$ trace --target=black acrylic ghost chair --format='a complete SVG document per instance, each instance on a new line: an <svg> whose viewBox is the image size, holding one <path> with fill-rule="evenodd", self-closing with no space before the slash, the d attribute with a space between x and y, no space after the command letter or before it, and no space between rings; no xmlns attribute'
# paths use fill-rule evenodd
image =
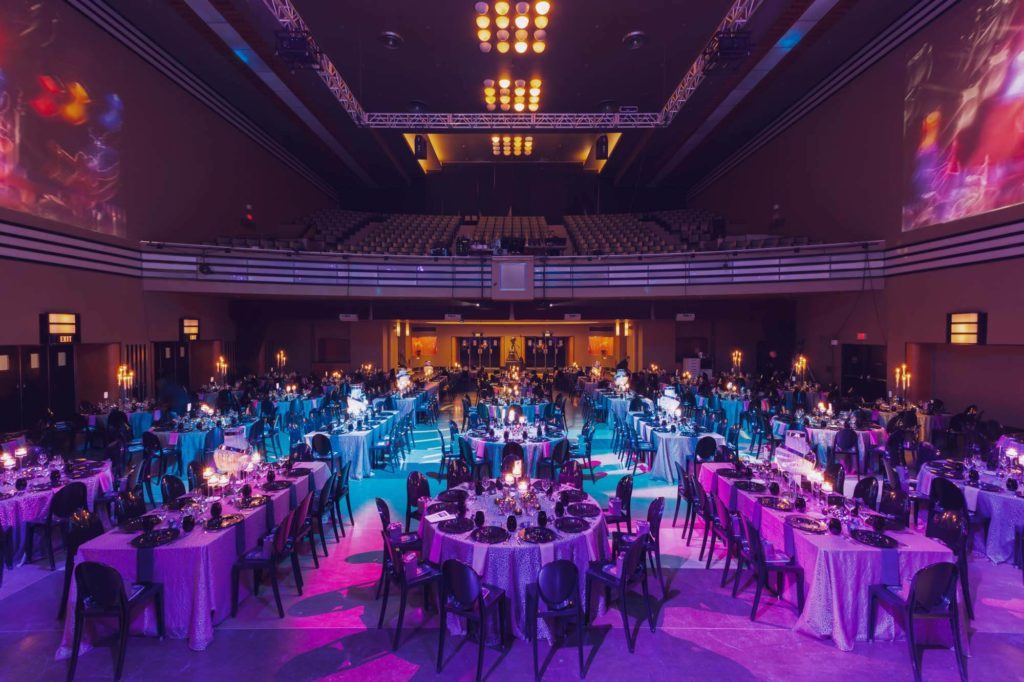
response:
<svg viewBox="0 0 1024 682"><path fill-rule="evenodd" d="M446 481L448 489L453 488L473 480L473 475L466 463L460 459L450 461L451 462L447 469Z"/></svg>
<svg viewBox="0 0 1024 682"><path fill-rule="evenodd" d="M873 476L869 476L859 480L854 489L852 497L871 509L877 509L879 488L877 479Z"/></svg>
<svg viewBox="0 0 1024 682"><path fill-rule="evenodd" d="M161 495L163 504L170 504L176 501L180 497L186 494L186 489L184 484L179 477L168 474L163 477L161 481Z"/></svg>
<svg viewBox="0 0 1024 682"><path fill-rule="evenodd" d="M535 679L539 681L541 677L538 656L539 629L538 624L542 619L554 623L576 622L580 678L585 678L583 642L587 629L583 616L583 607L579 587L579 571L572 561L565 559L553 561L541 567L537 581L526 585L526 636L532 643Z"/></svg>
<svg viewBox="0 0 1024 682"><path fill-rule="evenodd" d="M613 514L608 511L604 512L604 517L607 524L616 524L617 530L621 530L621 523L626 522L627 533L632 531L631 500L634 480L632 475L624 475L618 482L616 488L616 496L621 502L621 512Z"/></svg>
<svg viewBox="0 0 1024 682"><path fill-rule="evenodd" d="M26 525L26 561L31 563L33 551L33 542L36 530L40 531L51 570L55 570L55 562L53 544L53 532L56 527L63 539L66 533L66 523L73 513L82 508L87 507L87 487L83 482L77 481L66 485L56 492L51 500L50 508L44 521L29 521Z"/></svg>
<svg viewBox="0 0 1024 682"><path fill-rule="evenodd" d="M741 516L744 527L745 541L738 546L738 563L733 586L733 597L738 594L742 569L746 565L753 569L756 586L750 617L751 621L755 620L760 599L763 589L772 589L768 583L773 572L776 577L775 594L781 600L783 596L786 575L792 576L796 584L798 613L802 612L804 605L804 573L802 567L795 563L795 558L773 549L769 550L762 541L759 530L747 519Z"/></svg>
<svg viewBox="0 0 1024 682"><path fill-rule="evenodd" d="M969 618L974 619L973 602L971 596L968 571L970 551L970 537L968 516L966 511L957 509L934 510L929 514L925 532L926 536L939 540L953 551L960 578L965 607Z"/></svg>
<svg viewBox="0 0 1024 682"><path fill-rule="evenodd" d="M387 532L382 532L385 550L388 557L388 572L384 581L383 600L379 611L378 629L382 629L392 584L396 584L400 593L400 604L397 623L392 643L392 649L397 650L399 644L409 593L414 589L423 588L424 609L426 610L431 589L440 579L441 573L434 567L421 560L414 565L407 566L402 553L391 541ZM441 631L444 631L443 619Z"/></svg>
<svg viewBox="0 0 1024 682"><path fill-rule="evenodd" d="M648 506L647 515L647 520L649 527L649 534L638 538L646 544L646 556L650 569L657 577L662 590L663 598L665 597L667 588L664 581L661 558L660 545L660 526L663 519L665 502L664 497L658 497ZM639 537L635 535L617 532L612 532L612 538L613 554L618 554L619 549L623 542L630 542Z"/></svg>
<svg viewBox="0 0 1024 682"><path fill-rule="evenodd" d="M69 518L66 539L65 573L63 589L57 618L63 622L66 614L67 604L78 548L83 544L103 534L104 530L102 522L98 514L84 509L79 509Z"/></svg>
<svg viewBox="0 0 1024 682"><path fill-rule="evenodd" d="M419 502L420 498L430 496L429 482L421 472L417 471L413 471L408 475L406 484L407 492L407 506L405 518L405 531L409 533L412 519L422 520L423 512L419 507Z"/></svg>
<svg viewBox="0 0 1024 682"><path fill-rule="evenodd" d="M626 600L630 587L639 584L641 588L648 615L648 620L651 631L655 632L655 625L647 581L646 563L644 559L647 544L639 539L633 542L623 543L621 569L618 561L613 562L595 561L590 563L586 576L586 623L591 621L591 607L595 583L604 586L607 598L612 590L617 590L619 594L621 615L629 652L634 653L635 641L630 630Z"/></svg>
<svg viewBox="0 0 1024 682"><path fill-rule="evenodd" d="M135 583L127 589L119 572L111 567L100 563L85 561L76 566L74 573L77 594L74 615L73 642L67 680L71 681L74 676L86 620L91 618L116 619L118 626L118 648L114 679L120 680L123 670L132 611L152 601L155 605L158 635L162 638L165 632L164 623L164 593L162 584L150 582Z"/></svg>
<svg viewBox="0 0 1024 682"><path fill-rule="evenodd" d="M916 642L915 623L919 621L947 621L952 633L954 649L961 680L967 681L967 667L961 639L957 594L958 570L956 564L943 562L933 564L918 571L912 579L909 593L906 599L900 596L898 586L872 585L869 589L870 595L868 629L869 642L874 639L877 610L879 603L885 605L894 615L906 634L915 681L922 682L922 652Z"/></svg>
<svg viewBox="0 0 1024 682"><path fill-rule="evenodd" d="M423 542L417 533L403 533L391 543L400 553L412 550L420 550ZM391 571L389 551L385 545L382 551L382 565L381 574L377 585L375 599L379 599L384 583ZM381 523L383 533L387 534L391 519L391 511L387 502L381 498L375 498L376 506Z"/></svg>
<svg viewBox="0 0 1024 682"><path fill-rule="evenodd" d="M443 562L441 574L439 646L436 672L441 673L443 665L444 643L447 626L447 614L451 614L476 624L478 641L477 682L482 679L484 650L488 622L496 608L499 627L499 647L504 647L506 636L506 606L505 593L501 588L483 583L473 568L453 559Z"/></svg>
<svg viewBox="0 0 1024 682"><path fill-rule="evenodd" d="M253 595L258 595L262 575L265 571L269 576L279 617L284 618L284 612L277 574L277 566L286 559L291 559L294 577L298 593L302 595L302 580L299 571L296 550L289 542L289 533L296 509L287 514L270 536L264 538L259 546L247 552L237 559L232 568L231 580L232 584L232 617L237 615L239 593L240 573L244 570L254 570Z"/></svg>

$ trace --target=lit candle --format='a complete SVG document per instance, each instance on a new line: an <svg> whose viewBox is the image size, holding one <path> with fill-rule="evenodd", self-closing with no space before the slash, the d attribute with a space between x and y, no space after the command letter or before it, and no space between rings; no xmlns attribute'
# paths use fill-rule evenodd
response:
<svg viewBox="0 0 1024 682"><path fill-rule="evenodd" d="M214 472L212 467L206 467L203 471L202 476L204 480L209 481L214 477Z"/></svg>
<svg viewBox="0 0 1024 682"><path fill-rule="evenodd" d="M512 473L507 473L504 477L504 484L510 486L514 484L515 478Z"/></svg>
<svg viewBox="0 0 1024 682"><path fill-rule="evenodd" d="M526 494L528 487L526 480L519 480L517 487L520 494Z"/></svg>
<svg viewBox="0 0 1024 682"><path fill-rule="evenodd" d="M828 481L823 481L821 487L822 491L826 493L830 493L834 490L832 484Z"/></svg>
<svg viewBox="0 0 1024 682"><path fill-rule="evenodd" d="M517 478L521 477L522 473L522 462L519 460L515 460L513 463L513 477Z"/></svg>

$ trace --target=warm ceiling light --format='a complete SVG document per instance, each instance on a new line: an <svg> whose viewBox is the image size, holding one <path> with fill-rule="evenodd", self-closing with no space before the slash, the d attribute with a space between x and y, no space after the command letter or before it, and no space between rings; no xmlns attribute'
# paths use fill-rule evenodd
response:
<svg viewBox="0 0 1024 682"><path fill-rule="evenodd" d="M494 8L495 12L499 15L503 15L508 14L510 9L510 5L507 1L500 0L494 4Z"/></svg>
<svg viewBox="0 0 1024 682"><path fill-rule="evenodd" d="M482 29L489 28L490 24L490 19L487 15L482 15L476 17L476 23L477 27Z"/></svg>
<svg viewBox="0 0 1024 682"><path fill-rule="evenodd" d="M525 30L521 29L515 32L515 36L517 41L522 42L527 40L529 36L529 32Z"/></svg>
<svg viewBox="0 0 1024 682"><path fill-rule="evenodd" d="M491 138L492 143L499 143L501 138L497 135L493 135Z"/></svg>
<svg viewBox="0 0 1024 682"><path fill-rule="evenodd" d="M535 102L531 102L528 106L529 111L534 112L538 111L539 107L539 103Z"/></svg>
<svg viewBox="0 0 1024 682"><path fill-rule="evenodd" d="M542 30L535 30L534 33L534 41L544 42L546 39L546 31Z"/></svg>
<svg viewBox="0 0 1024 682"><path fill-rule="evenodd" d="M524 103L522 102L516 102L514 106L515 111L520 112L524 111L525 107Z"/></svg>
<svg viewBox="0 0 1024 682"><path fill-rule="evenodd" d="M516 13L521 15L529 12L530 6L528 2L518 2L515 7Z"/></svg>
<svg viewBox="0 0 1024 682"><path fill-rule="evenodd" d="M498 85L503 89L508 89L511 84L511 80L508 78L502 78L498 80Z"/></svg>
<svg viewBox="0 0 1024 682"><path fill-rule="evenodd" d="M526 85L526 81L523 79L516 79L514 84L518 87L523 87Z"/></svg>
<svg viewBox="0 0 1024 682"><path fill-rule="evenodd" d="M540 94L540 88L538 87L531 87L529 91L531 98L538 97Z"/></svg>
<svg viewBox="0 0 1024 682"><path fill-rule="evenodd" d="M477 2L475 5L475 9L478 14L485 14L488 12L489 8L488 4L485 2Z"/></svg>
<svg viewBox="0 0 1024 682"><path fill-rule="evenodd" d="M507 144L511 142L512 137L507 135L502 138L503 142Z"/></svg>
<svg viewBox="0 0 1024 682"><path fill-rule="evenodd" d="M510 103L511 99L508 95L502 95L499 99L499 100L502 104L506 104Z"/></svg>
<svg viewBox="0 0 1024 682"><path fill-rule="evenodd" d="M548 26L550 21L547 15L551 7L551 2L534 3L522 1L512 2L505 0L499 0L490 5L485 2L476 3L475 29L481 43L489 43L489 47L485 47L481 44L481 51L486 53L495 48L501 54L506 54L512 51L517 54L525 54L531 50L538 54L546 50L546 36L542 31ZM529 29L532 25L536 30L531 38ZM514 32L514 37L509 35L509 31Z"/></svg>
<svg viewBox="0 0 1024 682"><path fill-rule="evenodd" d="M495 25L500 29L507 29L510 24L510 20L508 16L501 15L495 18Z"/></svg>
<svg viewBox="0 0 1024 682"><path fill-rule="evenodd" d="M488 104L495 104L497 100L494 96L485 96L485 103Z"/></svg>
<svg viewBox="0 0 1024 682"><path fill-rule="evenodd" d="M496 84L495 83L494 79L493 79L487 78L489 79L484 79L483 83L485 87L492 87Z"/></svg>
<svg viewBox="0 0 1024 682"><path fill-rule="evenodd" d="M510 111L512 105L508 104L501 104L501 106L500 107L502 111L506 112Z"/></svg>
<svg viewBox="0 0 1024 682"><path fill-rule="evenodd" d="M539 15L545 15L549 12L551 7L549 2L546 0L540 0L534 4L534 11Z"/></svg>
<svg viewBox="0 0 1024 682"><path fill-rule="evenodd" d="M510 37L509 31L501 29L496 32L495 36L498 41L508 41Z"/></svg>
<svg viewBox="0 0 1024 682"><path fill-rule="evenodd" d="M521 97L525 96L525 88L521 87L517 87L516 89L515 87L514 93L517 97Z"/></svg>
<svg viewBox="0 0 1024 682"><path fill-rule="evenodd" d="M540 54L544 52L546 48L546 43L539 41L532 44L533 51L538 54Z"/></svg>
<svg viewBox="0 0 1024 682"><path fill-rule="evenodd" d="M531 144L533 143L533 137L531 136L526 136L525 139L526 143Z"/></svg>
<svg viewBox="0 0 1024 682"><path fill-rule="evenodd" d="M528 15L520 15L515 18L515 24L517 28L522 29L526 29L529 25L530 20Z"/></svg>
<svg viewBox="0 0 1024 682"><path fill-rule="evenodd" d="M486 29L479 29L477 35L478 39L482 42L488 42L491 38L491 34L490 30Z"/></svg>
<svg viewBox="0 0 1024 682"><path fill-rule="evenodd" d="M537 88L541 88L542 83L541 79L537 78L533 78L530 82L531 87Z"/></svg>
<svg viewBox="0 0 1024 682"><path fill-rule="evenodd" d="M516 42L515 45L515 52L522 54L526 52L528 48L528 44L525 42Z"/></svg>
<svg viewBox="0 0 1024 682"><path fill-rule="evenodd" d="M487 42L484 42L479 45L481 52L485 53L489 53L491 51L492 47L491 43Z"/></svg>
<svg viewBox="0 0 1024 682"><path fill-rule="evenodd" d="M484 88L484 92L485 96L493 96L497 93L496 92L495 88L493 86L489 86Z"/></svg>
<svg viewBox="0 0 1024 682"><path fill-rule="evenodd" d="M508 42L498 42L497 45L498 52L503 54L509 51L510 46Z"/></svg>
<svg viewBox="0 0 1024 682"><path fill-rule="evenodd" d="M536 28L540 29L544 29L547 27L549 20L547 16L536 16L534 19L534 24Z"/></svg>
<svg viewBox="0 0 1024 682"><path fill-rule="evenodd" d="M496 109L496 105L494 104L488 104L487 103L486 108L489 111L493 111Z"/></svg>

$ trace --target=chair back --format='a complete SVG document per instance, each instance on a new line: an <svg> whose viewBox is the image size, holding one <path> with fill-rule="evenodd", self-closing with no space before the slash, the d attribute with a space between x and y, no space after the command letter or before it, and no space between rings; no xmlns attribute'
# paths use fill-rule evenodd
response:
<svg viewBox="0 0 1024 682"><path fill-rule="evenodd" d="M659 544L660 538L660 528L664 514L665 502L665 497L657 497L649 506L647 512L647 520L650 527L650 533L655 544Z"/></svg>
<svg viewBox="0 0 1024 682"><path fill-rule="evenodd" d="M849 427L844 427L837 432L834 443L834 451L845 453L856 453L858 450L858 437L856 431Z"/></svg>
<svg viewBox="0 0 1024 682"><path fill-rule="evenodd" d="M746 538L751 556L757 566L762 567L766 564L767 559L764 547L759 530L753 523L744 516L740 515L743 525L744 534Z"/></svg>
<svg viewBox="0 0 1024 682"><path fill-rule="evenodd" d="M570 485L575 488L582 490L583 484L583 472L579 463L575 460L568 460L562 467L559 473L558 484Z"/></svg>
<svg viewBox="0 0 1024 682"><path fill-rule="evenodd" d="M709 461L714 458L718 448L716 440L710 436L702 436L697 442L695 449L695 456L698 461Z"/></svg>
<svg viewBox="0 0 1024 682"><path fill-rule="evenodd" d="M624 475L618 482L616 486L616 496L621 500L623 510L627 512L630 508L632 494L634 481L632 475Z"/></svg>
<svg viewBox="0 0 1024 682"><path fill-rule="evenodd" d="M192 460L187 466L186 472L189 490L194 490L200 486L203 483L202 472L203 465L197 460Z"/></svg>
<svg viewBox="0 0 1024 682"><path fill-rule="evenodd" d="M459 430L458 426L454 420L449 420L448 426L451 439L453 443L459 436Z"/></svg>
<svg viewBox="0 0 1024 682"><path fill-rule="evenodd" d="M909 498L906 493L899 488L895 488L888 484L883 484L882 492L878 507L878 511L883 514L892 516L904 521L907 520L909 512Z"/></svg>
<svg viewBox="0 0 1024 682"><path fill-rule="evenodd" d="M631 541L623 542L620 546L625 552L625 556L622 573L619 577L623 585L630 581L644 565L644 552L646 548L646 544L642 538L637 537Z"/></svg>
<svg viewBox="0 0 1024 682"><path fill-rule="evenodd" d="M823 481L829 482L832 486L834 492L842 495L845 483L845 470L842 464L838 462L833 462L826 467L823 473Z"/></svg>
<svg viewBox="0 0 1024 682"><path fill-rule="evenodd" d="M873 476L869 476L858 481L853 492L853 497L872 509L876 509L879 488L877 479Z"/></svg>
<svg viewBox="0 0 1024 682"><path fill-rule="evenodd" d="M117 501L117 516L119 520L131 519L144 515L147 510L141 487L133 487L120 494Z"/></svg>
<svg viewBox="0 0 1024 682"><path fill-rule="evenodd" d="M515 463L519 461L521 469L525 474L525 464L524 457L521 452L517 454L513 452L502 455L502 465L501 469L502 473L512 473L515 467Z"/></svg>
<svg viewBox="0 0 1024 682"><path fill-rule="evenodd" d="M328 510L337 484L337 473L330 475L320 490L318 494L316 509L321 515Z"/></svg>
<svg viewBox="0 0 1024 682"><path fill-rule="evenodd" d="M512 441L505 443L502 449L502 459L503 463L511 456L515 456L522 460L525 460L525 454L522 445Z"/></svg>
<svg viewBox="0 0 1024 682"><path fill-rule="evenodd" d="M442 563L442 594L449 598L450 606L459 611L472 609L481 596L482 592L481 579L473 568L454 559L448 559Z"/></svg>
<svg viewBox="0 0 1024 682"><path fill-rule="evenodd" d="M150 431L147 431L142 434L142 441L144 453L147 455L159 454L161 452L162 448L159 438L155 434Z"/></svg>
<svg viewBox="0 0 1024 682"><path fill-rule="evenodd" d="M417 471L411 471L407 478L407 502L409 507L414 507L421 497L429 497L429 482L421 472Z"/></svg>
<svg viewBox="0 0 1024 682"><path fill-rule="evenodd" d="M185 485L178 476L170 475L165 475L161 482L161 495L162 499L165 504L175 501L186 493Z"/></svg>
<svg viewBox="0 0 1024 682"><path fill-rule="evenodd" d="M98 562L85 561L78 564L75 569L75 576L77 592L77 603L83 606L87 601L102 610L112 610L124 605L126 601L123 580L120 573L112 567Z"/></svg>
<svg viewBox="0 0 1024 682"><path fill-rule="evenodd" d="M277 558L284 555L288 547L289 536L297 509L290 511L276 528L273 535L271 546L273 557Z"/></svg>
<svg viewBox="0 0 1024 682"><path fill-rule="evenodd" d="M294 538L301 530L309 515L310 507L312 503L314 491L310 490L301 500L293 512L291 524L289 531L289 535Z"/></svg>
<svg viewBox="0 0 1024 682"><path fill-rule="evenodd" d="M453 488L472 480L473 476L467 464L461 460L452 460L447 471L447 488Z"/></svg>
<svg viewBox="0 0 1024 682"><path fill-rule="evenodd" d="M579 570L571 560L565 559L559 559L548 563L542 566L537 578L538 593L542 600L550 607L560 606L578 596L579 582Z"/></svg>
<svg viewBox="0 0 1024 682"><path fill-rule="evenodd" d="M79 509L87 507L87 487L82 481L74 481L66 485L56 492L51 501L50 514L52 516L64 519L70 517L73 513Z"/></svg>
<svg viewBox="0 0 1024 682"><path fill-rule="evenodd" d="M85 509L79 509L69 518L67 538L67 552L69 561L73 559L79 547L90 540L100 536L105 532L99 514L90 512Z"/></svg>
<svg viewBox="0 0 1024 682"><path fill-rule="evenodd" d="M957 509L949 509L938 511L929 512L926 528L926 536L936 539L946 545L958 556L965 551L968 545L969 530L968 517L966 511Z"/></svg>
<svg viewBox="0 0 1024 682"><path fill-rule="evenodd" d="M215 426L206 432L204 439L204 452L209 452L215 449L224 442L223 430L219 427Z"/></svg>
<svg viewBox="0 0 1024 682"><path fill-rule="evenodd" d="M311 446L312 444L312 449L319 457L324 458L331 456L332 448L329 437L322 433L317 433L313 435Z"/></svg>
<svg viewBox="0 0 1024 682"><path fill-rule="evenodd" d="M386 532L388 527L391 522L391 512L388 504L384 499L377 497L375 501L376 506L383 530Z"/></svg>
<svg viewBox="0 0 1024 682"><path fill-rule="evenodd" d="M929 493L929 497L932 504L932 509L953 510L967 511L966 503L963 491L952 482L945 478L937 477L932 481Z"/></svg>
<svg viewBox="0 0 1024 682"><path fill-rule="evenodd" d="M912 579L908 602L912 614L927 614L948 612L951 605L955 608L957 597L957 590L958 568L954 563L940 562L926 567L918 571Z"/></svg>

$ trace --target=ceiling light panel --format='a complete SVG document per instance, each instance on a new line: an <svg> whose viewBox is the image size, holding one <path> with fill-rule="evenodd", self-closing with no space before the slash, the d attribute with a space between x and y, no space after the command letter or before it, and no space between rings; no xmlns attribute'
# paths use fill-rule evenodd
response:
<svg viewBox="0 0 1024 682"><path fill-rule="evenodd" d="M547 39L546 30L549 26L552 3L546 0L536 0L532 2L508 2L500 0L492 3L478 1L475 5L474 28L481 52L488 53L494 50L501 54L541 54L547 50Z"/></svg>

